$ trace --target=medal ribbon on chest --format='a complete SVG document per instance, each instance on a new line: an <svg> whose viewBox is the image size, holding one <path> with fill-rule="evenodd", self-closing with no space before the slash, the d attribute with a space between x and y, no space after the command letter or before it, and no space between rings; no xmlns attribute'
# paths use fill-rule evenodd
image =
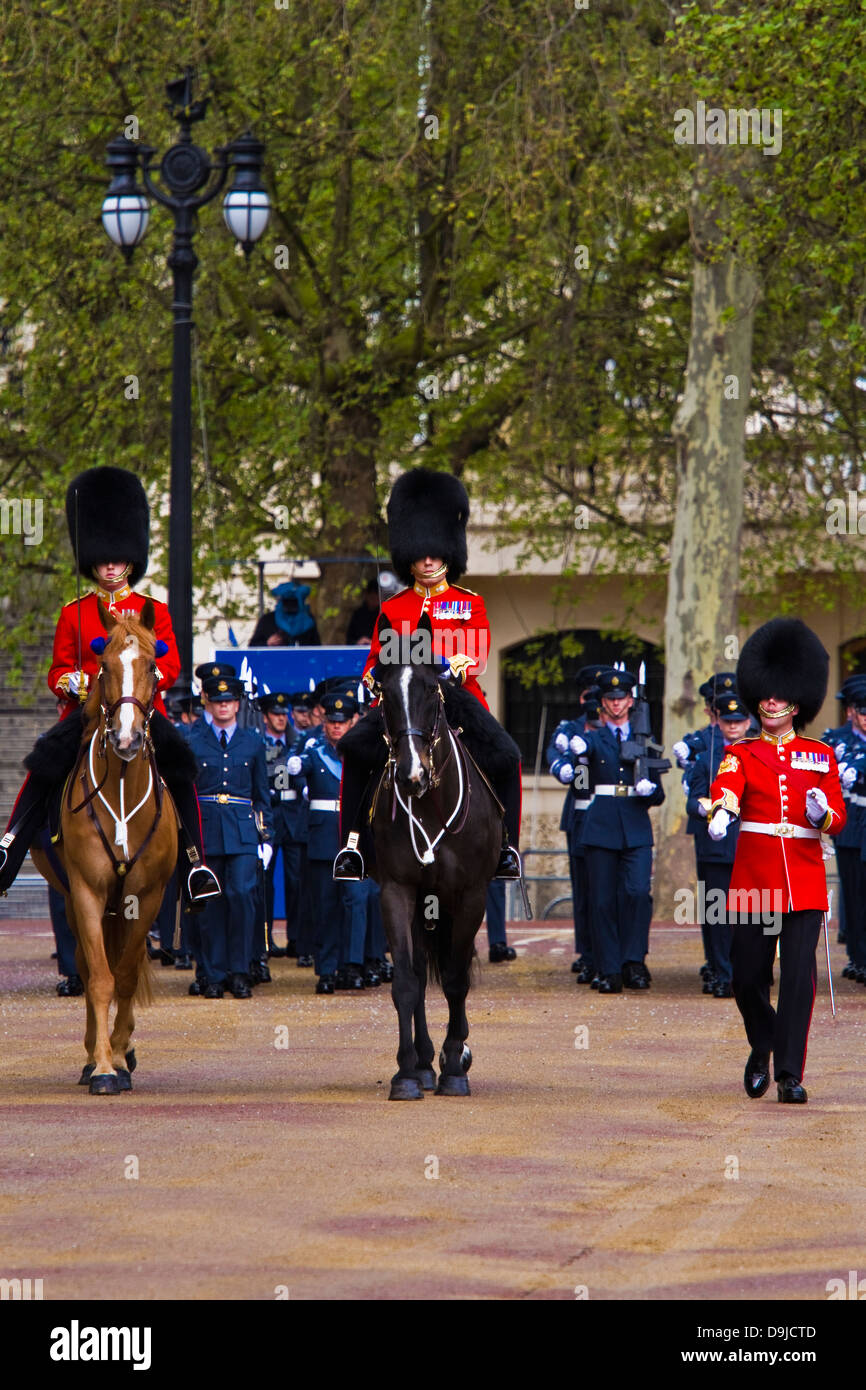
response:
<svg viewBox="0 0 866 1390"><path fill-rule="evenodd" d="M472 608L471 600L436 600L431 606L430 612L432 618L442 621L466 621L471 618Z"/></svg>
<svg viewBox="0 0 866 1390"><path fill-rule="evenodd" d="M818 774L828 773L830 769L829 756L809 750L800 750L791 754L790 764L792 769L808 771Z"/></svg>

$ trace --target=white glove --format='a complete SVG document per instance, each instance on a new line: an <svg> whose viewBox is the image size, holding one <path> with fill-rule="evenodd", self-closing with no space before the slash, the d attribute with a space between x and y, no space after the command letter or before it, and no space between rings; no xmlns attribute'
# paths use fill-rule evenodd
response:
<svg viewBox="0 0 866 1390"><path fill-rule="evenodd" d="M557 773L557 777L562 783L567 784L573 780L574 776L574 768L572 764L568 763L563 763L560 767Z"/></svg>
<svg viewBox="0 0 866 1390"><path fill-rule="evenodd" d="M840 741L835 747L834 752L837 760L842 759L845 755L846 751L846 745Z"/></svg>
<svg viewBox="0 0 866 1390"><path fill-rule="evenodd" d="M588 745L584 739L579 735L575 735L570 739L569 747L573 754L579 755L585 753Z"/></svg>
<svg viewBox="0 0 866 1390"><path fill-rule="evenodd" d="M700 817L707 818L709 813L708 807L699 799L697 812Z"/></svg>
<svg viewBox="0 0 866 1390"><path fill-rule="evenodd" d="M297 775L301 772L302 768L301 758L296 755L292 755L287 760L286 765L286 769L289 775Z"/></svg>
<svg viewBox="0 0 866 1390"><path fill-rule="evenodd" d="M708 832L711 839L718 841L724 838L732 818L724 808L720 807L714 814L708 825Z"/></svg>
<svg viewBox="0 0 866 1390"><path fill-rule="evenodd" d="M82 688L87 691L89 683L89 678L86 672L76 670L68 674L67 687L70 694L77 696Z"/></svg>
<svg viewBox="0 0 866 1390"><path fill-rule="evenodd" d="M825 817L828 809L828 802L825 793L817 788L810 788L806 794L806 817L813 826L818 826Z"/></svg>
<svg viewBox="0 0 866 1390"><path fill-rule="evenodd" d="M687 744L682 741L676 741L672 747L672 751L681 768L685 766L689 759L689 749Z"/></svg>
<svg viewBox="0 0 866 1390"><path fill-rule="evenodd" d="M636 783L634 789L637 795L644 797L651 795L655 789L655 784L649 779L643 778Z"/></svg>
<svg viewBox="0 0 866 1390"><path fill-rule="evenodd" d="M266 872L273 855L273 846L269 843L263 843L258 846L258 855L263 862L263 866Z"/></svg>
<svg viewBox="0 0 866 1390"><path fill-rule="evenodd" d="M555 736L554 745L558 752L565 752L568 748L569 744L567 735L561 733Z"/></svg>
<svg viewBox="0 0 866 1390"><path fill-rule="evenodd" d="M840 782L845 789L849 789L857 781L858 773L857 769L843 763L839 765Z"/></svg>

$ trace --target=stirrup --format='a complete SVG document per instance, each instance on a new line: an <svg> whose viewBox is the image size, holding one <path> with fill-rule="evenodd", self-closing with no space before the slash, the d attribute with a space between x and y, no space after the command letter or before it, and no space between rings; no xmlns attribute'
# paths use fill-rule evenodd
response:
<svg viewBox="0 0 866 1390"><path fill-rule="evenodd" d="M190 870L187 881L187 891L191 902L196 903L212 897L221 896L222 890L219 882L213 871L203 864L199 864Z"/></svg>
<svg viewBox="0 0 866 1390"><path fill-rule="evenodd" d="M333 881L361 881L367 876L363 857L357 847L360 836L358 832L354 831L348 836L347 845L339 851L333 863L332 875Z"/></svg>
<svg viewBox="0 0 866 1390"><path fill-rule="evenodd" d="M494 876L494 880L519 881L523 879L523 869L520 854L516 849L504 842L501 848L499 862Z"/></svg>

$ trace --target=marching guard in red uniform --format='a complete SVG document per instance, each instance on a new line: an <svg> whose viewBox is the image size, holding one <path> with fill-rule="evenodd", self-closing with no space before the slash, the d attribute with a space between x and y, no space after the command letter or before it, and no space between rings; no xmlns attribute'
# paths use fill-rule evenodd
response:
<svg viewBox="0 0 866 1390"><path fill-rule="evenodd" d="M372 671L377 661L409 664L412 658L412 637L423 614L427 614L433 632L433 653L449 665L452 680L444 688L447 717L463 727L463 741L492 784L504 808L503 846L495 878L520 879L521 865L518 849L521 791L520 755L516 744L491 715L479 679L486 667L490 643L490 630L482 596L457 584L467 565L466 527L470 500L461 482L454 475L418 468L404 474L394 483L387 507L390 550L395 571L407 587L383 605L362 678L372 689ZM373 711L341 741L343 772L341 787L341 850L334 862L335 879L353 879L365 876L364 859L359 848L361 814L372 775L384 768L386 756L380 717ZM382 642L382 628L390 628Z"/></svg>
<svg viewBox="0 0 866 1390"><path fill-rule="evenodd" d="M78 537L78 566L82 575L97 582L97 589L63 608L56 629L48 683L53 695L68 701L59 723L40 738L24 763L28 771L0 845L0 893L5 893L14 881L33 838L47 819L51 802L74 765L82 735L81 703L102 662L91 641L106 636L97 609L99 602L116 617L140 615L147 598L132 589L146 571L149 543L149 507L142 483L134 473L114 467L96 467L76 477L66 492L66 515L73 551ZM190 902L197 904L221 892L217 878L203 862L201 826L194 782L196 762L183 738L167 719L162 693L170 689L180 672L181 663L167 605L153 599L159 679L150 731L158 766L183 823L186 858L190 867L180 877Z"/></svg>
<svg viewBox="0 0 866 1390"><path fill-rule="evenodd" d="M734 994L752 1050L745 1068L744 1085L749 1097L761 1097L769 1087L771 1053L779 1101L803 1103L808 1099L802 1081L817 981L816 948L828 900L821 844L822 831L835 836L847 820L834 753L830 745L802 735L802 728L817 716L827 690L829 657L816 635L798 619L777 618L758 629L744 645L737 669L737 688L746 707L761 723L761 735L728 746L710 792L709 836L718 841L736 819L740 826L727 906L733 929L731 956ZM777 1011L770 1004L770 987L777 940L780 944L780 980Z"/></svg>

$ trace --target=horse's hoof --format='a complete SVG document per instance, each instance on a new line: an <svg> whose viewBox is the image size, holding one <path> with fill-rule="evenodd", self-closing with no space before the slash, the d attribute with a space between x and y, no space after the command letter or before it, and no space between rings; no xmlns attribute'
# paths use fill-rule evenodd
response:
<svg viewBox="0 0 866 1390"><path fill-rule="evenodd" d="M388 1100L398 1101L417 1100L423 1099L423 1091L420 1083L413 1078L403 1077L397 1077L392 1081Z"/></svg>
<svg viewBox="0 0 866 1390"><path fill-rule="evenodd" d="M122 1067L117 1067L116 1070L119 1091L132 1091L132 1085L130 1071Z"/></svg>
<svg viewBox="0 0 866 1390"><path fill-rule="evenodd" d="M436 1090L436 1095L457 1096L470 1096L470 1089L468 1080L465 1076L441 1075Z"/></svg>
<svg viewBox="0 0 866 1390"><path fill-rule="evenodd" d="M83 1067L82 1072L77 1084L80 1085L88 1085L91 1077L95 1069L95 1063L88 1063Z"/></svg>
<svg viewBox="0 0 866 1390"><path fill-rule="evenodd" d="M89 1089L91 1095L117 1095L121 1089L118 1078L113 1072L104 1074L96 1074L91 1077Z"/></svg>
<svg viewBox="0 0 866 1390"><path fill-rule="evenodd" d="M423 1090L428 1091L433 1091L436 1083L436 1074L432 1067L428 1068L420 1068L416 1073L416 1077Z"/></svg>
<svg viewBox="0 0 866 1390"><path fill-rule="evenodd" d="M137 1063L136 1055L134 1049L130 1049L126 1054L126 1061L129 1072L131 1073L136 1069Z"/></svg>
<svg viewBox="0 0 866 1390"><path fill-rule="evenodd" d="M472 1055L469 1046L464 1043L460 1061L463 1071L468 1072L472 1063ZM446 1059L444 1049L440 1051L439 1060L440 1072L446 1071Z"/></svg>

